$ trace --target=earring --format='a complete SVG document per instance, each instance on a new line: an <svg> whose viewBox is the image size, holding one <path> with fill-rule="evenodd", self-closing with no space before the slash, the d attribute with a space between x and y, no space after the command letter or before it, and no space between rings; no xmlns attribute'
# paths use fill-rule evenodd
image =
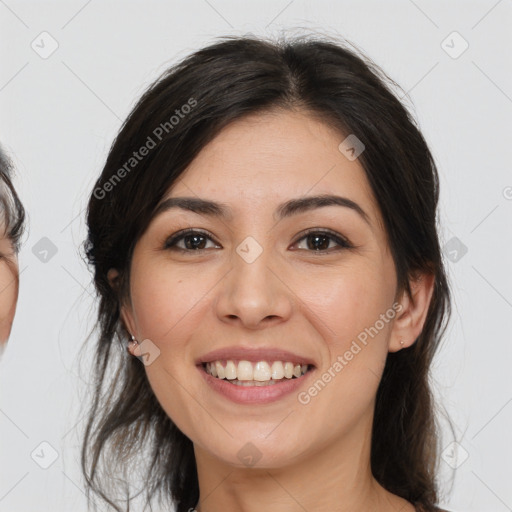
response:
<svg viewBox="0 0 512 512"><path fill-rule="evenodd" d="M402 339L400 342L401 345L404 345L404 341Z"/></svg>
<svg viewBox="0 0 512 512"><path fill-rule="evenodd" d="M134 335L131 335L131 339L127 347L128 352L131 354L130 349L131 348L133 349L140 344L138 342L135 338Z"/></svg>

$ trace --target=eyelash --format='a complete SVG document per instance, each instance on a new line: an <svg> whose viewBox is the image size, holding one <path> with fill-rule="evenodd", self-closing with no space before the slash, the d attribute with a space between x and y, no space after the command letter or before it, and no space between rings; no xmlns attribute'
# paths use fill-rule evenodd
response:
<svg viewBox="0 0 512 512"><path fill-rule="evenodd" d="M176 243L188 236L193 235L201 235L209 238L212 242L217 243L212 234L206 231L189 228L185 230L177 232L166 240L163 248L167 250L174 250L183 253L201 252L209 249L197 249L195 250L176 247ZM326 236L337 243L340 247L335 251L353 248L349 241L337 233L333 231L326 229L311 228L300 234L302 235L292 244L295 245L312 234L316 234ZM300 249L317 254L326 254L334 251L329 249L323 250L317 250Z"/></svg>

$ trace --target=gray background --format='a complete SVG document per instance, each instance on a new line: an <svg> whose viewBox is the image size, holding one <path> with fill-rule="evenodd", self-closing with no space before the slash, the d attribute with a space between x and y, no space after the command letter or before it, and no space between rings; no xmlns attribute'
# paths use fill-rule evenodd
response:
<svg viewBox="0 0 512 512"><path fill-rule="evenodd" d="M30 216L30 226L20 257L21 280L20 299L10 342L0 365L0 512L86 510L77 456L83 411L79 402L86 391L87 371L79 372L77 354L94 322L91 277L77 250L85 235L83 208L119 126L144 89L165 68L218 36L230 34L278 34L292 27L299 34L302 27L348 38L363 50L403 87L437 162L441 176L441 234L455 302L453 318L434 366L435 389L440 405L456 423L456 445L445 427L443 439L445 449L439 475L445 495L443 504L454 512L503 512L512 510L511 463L512 386L510 381L512 312L512 189L510 125L512 109L511 42L512 1L335 1L277 0L246 3L224 0L120 2L107 1L28 2L0 0L0 140L13 156L17 169L16 185Z"/></svg>

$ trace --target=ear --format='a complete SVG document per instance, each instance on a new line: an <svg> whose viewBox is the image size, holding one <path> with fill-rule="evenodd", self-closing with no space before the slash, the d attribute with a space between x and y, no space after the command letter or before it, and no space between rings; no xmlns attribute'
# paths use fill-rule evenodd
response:
<svg viewBox="0 0 512 512"><path fill-rule="evenodd" d="M130 303L126 304L123 300L120 304L120 316L124 327L129 333L137 338L137 333L136 324L133 313L132 308ZM116 290L118 290L119 273L117 269L111 268L107 274L107 278L111 287ZM140 356L140 354L134 352L139 350L138 345L129 344L128 349L131 355Z"/></svg>
<svg viewBox="0 0 512 512"><path fill-rule="evenodd" d="M394 352L412 345L421 333L426 319L434 289L435 279L435 275L431 273L419 273L409 280L411 291L411 297L404 291L399 301L402 307L393 325L390 338L388 352Z"/></svg>

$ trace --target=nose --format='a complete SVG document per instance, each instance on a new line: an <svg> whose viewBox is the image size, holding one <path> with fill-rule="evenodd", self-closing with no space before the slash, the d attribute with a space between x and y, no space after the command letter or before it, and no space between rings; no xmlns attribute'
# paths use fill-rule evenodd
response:
<svg viewBox="0 0 512 512"><path fill-rule="evenodd" d="M293 306L293 295L271 257L270 251L264 251L253 261L237 253L233 255L233 265L231 269L225 276L218 290L218 295L215 302L216 314L221 321L240 325L246 328L255 330L285 321L290 317Z"/></svg>

